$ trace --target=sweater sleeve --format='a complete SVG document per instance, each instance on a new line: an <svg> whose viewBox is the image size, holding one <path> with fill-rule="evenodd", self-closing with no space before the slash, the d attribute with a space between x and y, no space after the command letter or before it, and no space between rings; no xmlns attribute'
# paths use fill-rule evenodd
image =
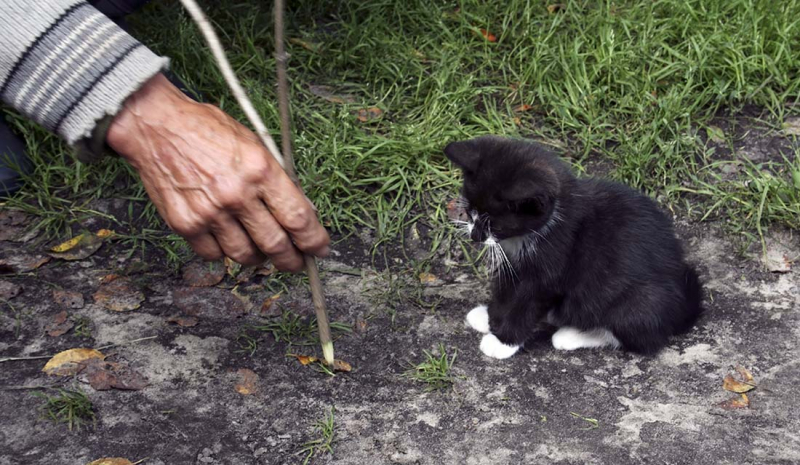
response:
<svg viewBox="0 0 800 465"><path fill-rule="evenodd" d="M97 122L107 116L116 114L126 98L137 90L149 79L167 67L168 59L156 55L85 1L75 0L1 0L0 5L0 99L7 104L72 144L90 135Z"/></svg>

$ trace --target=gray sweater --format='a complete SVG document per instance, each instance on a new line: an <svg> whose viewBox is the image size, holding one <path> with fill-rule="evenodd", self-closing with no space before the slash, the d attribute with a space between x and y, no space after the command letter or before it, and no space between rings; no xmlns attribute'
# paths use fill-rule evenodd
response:
<svg viewBox="0 0 800 465"><path fill-rule="evenodd" d="M0 98L4 102L72 144L85 137L89 137L98 121L119 111L124 100L153 76L167 67L168 60L153 53L86 2L77 0L0 0Z"/></svg>

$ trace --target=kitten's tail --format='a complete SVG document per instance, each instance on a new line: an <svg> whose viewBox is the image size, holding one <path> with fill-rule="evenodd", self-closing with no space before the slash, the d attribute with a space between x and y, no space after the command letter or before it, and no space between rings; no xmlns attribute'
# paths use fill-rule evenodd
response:
<svg viewBox="0 0 800 465"><path fill-rule="evenodd" d="M695 324L704 311L702 304L703 287L696 270L690 266L687 266L684 274L685 286L686 312L683 319L679 324L677 330L677 334L685 333L691 329Z"/></svg>

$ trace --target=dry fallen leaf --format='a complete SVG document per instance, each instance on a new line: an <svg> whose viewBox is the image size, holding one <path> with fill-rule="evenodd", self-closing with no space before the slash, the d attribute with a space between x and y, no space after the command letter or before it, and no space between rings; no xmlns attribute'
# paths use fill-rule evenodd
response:
<svg viewBox="0 0 800 465"><path fill-rule="evenodd" d="M139 308L141 303L145 300L145 296L128 277L119 277L110 282L105 283L101 285L94 295L95 302L112 311L123 312L133 310Z"/></svg>
<svg viewBox="0 0 800 465"><path fill-rule="evenodd" d="M64 376L73 375L79 371L79 364L83 361L94 358L102 360L106 357L100 352L94 349L82 348L76 348L63 351L57 354L47 362L42 371L49 375L53 375Z"/></svg>
<svg viewBox="0 0 800 465"><path fill-rule="evenodd" d="M525 112L530 110L533 109L533 105L523 104L514 108L513 111L518 113L521 112Z"/></svg>
<svg viewBox="0 0 800 465"><path fill-rule="evenodd" d="M0 280L0 299L9 300L19 295L22 289L19 285L6 281Z"/></svg>
<svg viewBox="0 0 800 465"><path fill-rule="evenodd" d="M182 278L189 285L193 287L208 287L216 285L222 281L226 272L226 268L221 261L208 262L200 260L195 260L185 265L182 271Z"/></svg>
<svg viewBox="0 0 800 465"><path fill-rule="evenodd" d="M116 234L113 230L104 229L100 229L96 234L96 236L102 239L110 238Z"/></svg>
<svg viewBox="0 0 800 465"><path fill-rule="evenodd" d="M233 318L245 315L247 311L243 302L229 291L216 287L200 288L187 287L175 289L172 293L173 303L184 315L196 316L205 321L212 322L219 321L229 324Z"/></svg>
<svg viewBox="0 0 800 465"><path fill-rule="evenodd" d="M140 390L148 385L147 380L139 373L124 364L106 361L94 358L79 363L79 371L85 375L87 380L93 389L100 391L112 389L129 390Z"/></svg>
<svg viewBox="0 0 800 465"><path fill-rule="evenodd" d="M250 369L240 368L237 372L239 379L235 386L235 390L242 395L251 395L257 391L259 378L257 374Z"/></svg>
<svg viewBox="0 0 800 465"><path fill-rule="evenodd" d="M719 404L721 408L730 409L734 409L749 408L750 404L750 401L747 395L742 392L739 397L734 397L723 402Z"/></svg>
<svg viewBox="0 0 800 465"><path fill-rule="evenodd" d="M743 378L747 383L752 383L754 380L754 378L750 371L749 371L745 368L741 366L736 366L736 370Z"/></svg>
<svg viewBox="0 0 800 465"><path fill-rule="evenodd" d="M447 212L448 218L452 221L465 221L469 220L467 210L455 199L453 199L448 202L447 207Z"/></svg>
<svg viewBox="0 0 800 465"><path fill-rule="evenodd" d="M134 465L132 462L124 458L115 457L117 458L103 458L95 460L86 465Z"/></svg>
<svg viewBox="0 0 800 465"><path fill-rule="evenodd" d="M266 299L262 304L260 311L261 315L269 313L272 309L275 302L281 297L280 293L271 296Z"/></svg>
<svg viewBox="0 0 800 465"><path fill-rule="evenodd" d="M790 117L785 119L783 126L783 134L788 135L800 136L800 117Z"/></svg>
<svg viewBox="0 0 800 465"><path fill-rule="evenodd" d="M303 366L306 366L313 363L317 363L324 364L324 362L320 359L315 356L311 356L295 354L287 354L287 356L295 357ZM333 369L334 371L343 372L348 372L352 371L352 366L348 362L338 359L334 359Z"/></svg>
<svg viewBox="0 0 800 465"><path fill-rule="evenodd" d="M0 212L0 241L4 241L9 240L14 241L24 233L25 229L25 223L27 219L27 215L21 212L14 210L4 210Z"/></svg>
<svg viewBox="0 0 800 465"><path fill-rule="evenodd" d="M425 272L421 272L418 277L421 283L425 284L429 284L434 283L438 280L437 276L433 274Z"/></svg>
<svg viewBox="0 0 800 465"><path fill-rule="evenodd" d="M85 259L97 252L102 245L103 239L91 233L82 233L75 237L50 249L49 255L54 258L72 261Z"/></svg>
<svg viewBox="0 0 800 465"><path fill-rule="evenodd" d="M191 316L181 315L177 315L171 317L166 320L169 323L174 323L182 327L192 327L197 325L199 321L197 317Z"/></svg>
<svg viewBox="0 0 800 465"><path fill-rule="evenodd" d="M266 264L256 268L254 273L257 275L262 276L268 276L274 273L275 269L270 262Z"/></svg>
<svg viewBox="0 0 800 465"><path fill-rule="evenodd" d="M547 9L550 14L553 14L557 12L562 11L566 8L566 4L552 4L547 6Z"/></svg>
<svg viewBox="0 0 800 465"><path fill-rule="evenodd" d="M104 276L100 278L100 283L103 284L109 283L113 281L122 277L121 275L117 274L110 274Z"/></svg>
<svg viewBox="0 0 800 465"><path fill-rule="evenodd" d="M309 91L314 95L320 97L332 103L343 104L355 103L356 99L352 95L346 94L335 94L333 90L330 86L320 85L309 85Z"/></svg>
<svg viewBox="0 0 800 465"><path fill-rule="evenodd" d="M55 289L52 291L53 299L58 305L73 309L79 309L84 307L85 302L82 294L78 292L61 289Z"/></svg>
<svg viewBox="0 0 800 465"><path fill-rule="evenodd" d="M755 388L755 384L744 383L737 380L730 374L725 377L723 383L723 389L731 392L740 393L744 393L749 391Z"/></svg>
<svg viewBox="0 0 800 465"><path fill-rule="evenodd" d="M31 271L50 261L50 257L41 255L32 255L24 253L17 253L19 254L8 255L0 259L0 273L23 273Z"/></svg>
<svg viewBox="0 0 800 465"><path fill-rule="evenodd" d="M69 331L74 325L73 321L68 320L68 315L66 311L62 311L53 317L51 323L47 326L46 330L48 335L52 337L57 337L62 335Z"/></svg>
<svg viewBox="0 0 800 465"><path fill-rule="evenodd" d="M308 42L298 38L289 38L289 42L293 44L299 45L308 50L314 52L319 52L319 48L320 48L318 44Z"/></svg>
<svg viewBox="0 0 800 465"><path fill-rule="evenodd" d="M380 108L376 107L372 107L364 109L359 109L357 113L357 119L362 122L368 122L373 121L378 119L382 116L383 112Z"/></svg>
<svg viewBox="0 0 800 465"><path fill-rule="evenodd" d="M496 36L485 29L480 29L480 32L483 38L490 42L496 42L497 40Z"/></svg>

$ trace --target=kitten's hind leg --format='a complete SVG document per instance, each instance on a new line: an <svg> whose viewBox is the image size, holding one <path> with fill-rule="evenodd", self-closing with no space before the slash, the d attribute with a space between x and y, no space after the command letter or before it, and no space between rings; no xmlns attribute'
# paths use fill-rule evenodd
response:
<svg viewBox="0 0 800 465"><path fill-rule="evenodd" d="M621 346L620 341L608 330L601 328L583 331L573 327L565 326L560 328L552 337L552 343L554 348L560 350L574 350L582 348L591 348L608 347L617 348Z"/></svg>
<svg viewBox="0 0 800 465"><path fill-rule="evenodd" d="M467 314L466 319L467 324L473 329L483 334L488 334L490 331L488 308L486 305L481 305L474 308Z"/></svg>

